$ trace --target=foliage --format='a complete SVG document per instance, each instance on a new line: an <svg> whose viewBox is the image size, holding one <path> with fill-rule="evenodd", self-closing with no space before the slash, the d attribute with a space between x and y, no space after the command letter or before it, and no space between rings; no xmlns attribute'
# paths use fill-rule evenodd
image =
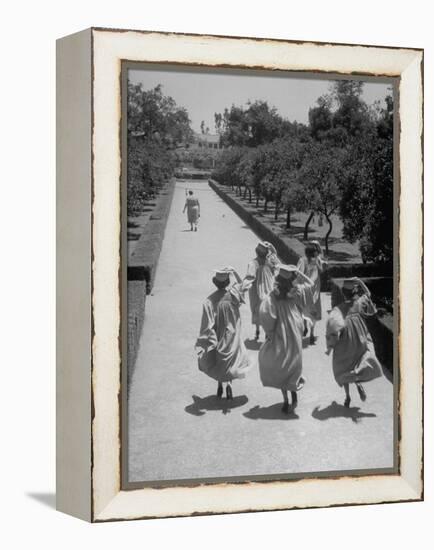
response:
<svg viewBox="0 0 434 550"><path fill-rule="evenodd" d="M307 136L307 130L304 125L297 123L291 123L279 115L275 107L270 107L266 101L257 100L248 103L246 107L232 105L230 109L225 109L223 113L215 113L215 127L220 136L221 142L224 147L239 146L257 147L271 142L286 135L294 137L304 131Z"/></svg>
<svg viewBox="0 0 434 550"><path fill-rule="evenodd" d="M155 193L167 179L173 175L176 162L174 150L179 143L188 143L193 136L187 111L183 108L177 106L174 100L168 96L164 96L160 85L151 90L144 91L142 84L134 85L128 82L128 135L127 140L128 154L127 169L128 191L127 205L128 215L138 214L142 210L147 197Z"/></svg>
<svg viewBox="0 0 434 550"><path fill-rule="evenodd" d="M363 260L390 263L393 258L393 98L389 95L386 99L386 108L378 111L374 125L369 134L366 132L363 139L355 140L347 151L342 172L342 202L340 208L340 214L344 224L343 229L344 237L351 242L359 240Z"/></svg>
<svg viewBox="0 0 434 550"><path fill-rule="evenodd" d="M240 179L240 176L237 170L239 164L245 152L245 148L241 147L232 147L232 148L221 151L212 174L212 177L219 181L221 184L231 186L239 186L244 184Z"/></svg>

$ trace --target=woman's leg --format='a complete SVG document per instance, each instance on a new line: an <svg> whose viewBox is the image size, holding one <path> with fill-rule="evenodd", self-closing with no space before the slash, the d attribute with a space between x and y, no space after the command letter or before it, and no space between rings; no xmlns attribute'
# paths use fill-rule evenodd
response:
<svg viewBox="0 0 434 550"><path fill-rule="evenodd" d="M293 410L297 407L298 403L298 396L296 391L291 391L292 405L292 410Z"/></svg>
<svg viewBox="0 0 434 550"><path fill-rule="evenodd" d="M289 412L288 391L284 389L281 389L282 395L284 400L282 408L282 412L287 413Z"/></svg>
<svg viewBox="0 0 434 550"><path fill-rule="evenodd" d="M228 400L232 400L233 399L233 395L232 390L231 383L232 382L228 381L226 387L226 397Z"/></svg>
<svg viewBox="0 0 434 550"><path fill-rule="evenodd" d="M343 384L345 392L346 398L344 404L345 407L349 408L351 400L350 393L349 384L347 383L345 384Z"/></svg>
<svg viewBox="0 0 434 550"><path fill-rule="evenodd" d="M257 322L256 324L256 328L255 339L258 340L259 340L260 334L260 326Z"/></svg>
<svg viewBox="0 0 434 550"><path fill-rule="evenodd" d="M223 394L223 386L222 382L218 382L217 397L221 398Z"/></svg>
<svg viewBox="0 0 434 550"><path fill-rule="evenodd" d="M315 344L315 336L314 334L316 321L314 320L312 320L311 330L310 335L310 344L313 345Z"/></svg>
<svg viewBox="0 0 434 550"><path fill-rule="evenodd" d="M363 402L366 401L367 397L366 393L364 389L364 388L360 382L356 382L356 387L358 391L360 398Z"/></svg>

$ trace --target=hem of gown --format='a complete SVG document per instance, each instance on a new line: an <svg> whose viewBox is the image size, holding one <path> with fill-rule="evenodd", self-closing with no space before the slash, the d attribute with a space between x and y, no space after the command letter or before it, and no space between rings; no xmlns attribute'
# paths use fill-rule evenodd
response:
<svg viewBox="0 0 434 550"><path fill-rule="evenodd" d="M289 384L279 385L272 383L266 383L261 380L261 382L264 387L268 387L287 391L295 391L297 392L301 390L304 386L306 382L306 381L302 376L297 383L298 384Z"/></svg>

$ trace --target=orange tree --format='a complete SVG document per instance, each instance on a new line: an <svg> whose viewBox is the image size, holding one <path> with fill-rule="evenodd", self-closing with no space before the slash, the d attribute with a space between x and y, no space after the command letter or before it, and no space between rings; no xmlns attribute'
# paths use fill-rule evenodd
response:
<svg viewBox="0 0 434 550"><path fill-rule="evenodd" d="M313 142L306 145L302 162L298 175L298 182L293 196L298 210L307 212L323 214L328 223L329 227L325 237L325 248L327 255L329 251L329 238L333 228L332 215L338 211L341 201L342 194L340 184L340 178L343 155L342 149L322 143Z"/></svg>

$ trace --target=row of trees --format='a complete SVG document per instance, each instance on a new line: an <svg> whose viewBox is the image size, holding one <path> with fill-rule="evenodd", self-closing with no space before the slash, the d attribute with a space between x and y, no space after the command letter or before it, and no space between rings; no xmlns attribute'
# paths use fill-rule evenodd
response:
<svg viewBox="0 0 434 550"><path fill-rule="evenodd" d="M221 140L228 148L222 152L214 173L215 178L223 184L234 186L250 200L263 201L263 209L267 211L269 203L273 201L275 218L285 211L287 227L291 224L291 211L308 212L304 236L307 240L309 224L315 214L322 216L329 222L324 244L328 253L330 235L333 228L333 215L337 214L342 218L344 238L351 242L358 241L365 261L391 262L393 249L393 99L388 95L385 108L379 105L369 108L361 97L363 82L341 80L334 83L328 94L319 98L316 105L309 112L309 125L303 125L286 121L264 102L251 103L246 109L234 107L219 118Z"/></svg>
<svg viewBox="0 0 434 550"><path fill-rule="evenodd" d="M176 150L179 145L192 141L193 135L187 110L178 106L172 98L163 94L161 84L150 90L144 90L142 84L136 84L128 83L127 120L127 146L128 150L127 173L128 186L127 203L128 215L134 215L141 211L147 198L154 195L164 182L173 175L177 162Z"/></svg>

